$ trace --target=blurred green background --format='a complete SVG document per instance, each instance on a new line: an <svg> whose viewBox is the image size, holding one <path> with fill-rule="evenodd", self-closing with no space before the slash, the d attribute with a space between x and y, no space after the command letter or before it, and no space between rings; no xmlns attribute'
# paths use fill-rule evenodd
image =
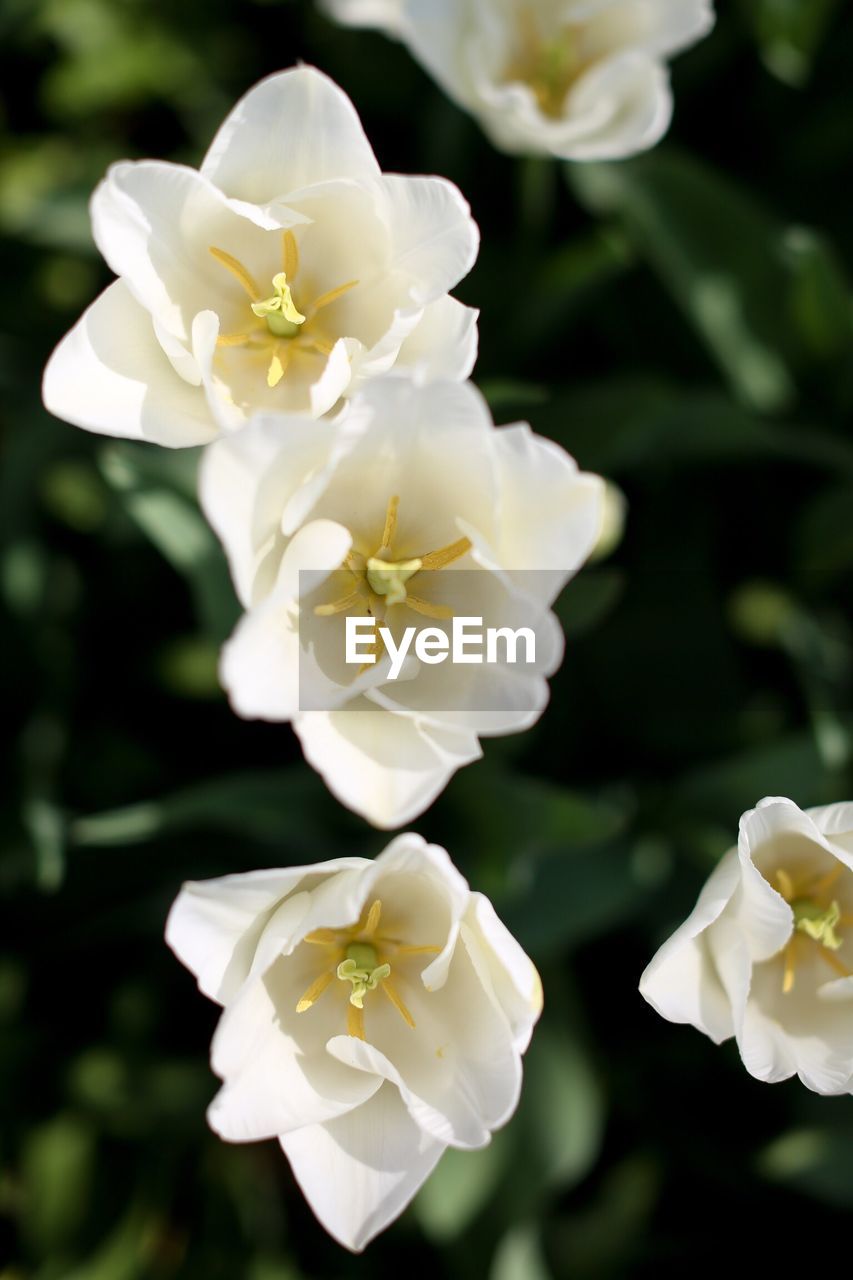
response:
<svg viewBox="0 0 853 1280"><path fill-rule="evenodd" d="M733 1050L657 1019L635 990L644 963L688 909L715 859L733 842L739 814L769 792L808 804L851 798L851 568L853 564L853 182L853 30L848 7L830 0L728 0L714 35L677 62L675 128L655 153L623 165L574 167L500 156L398 47L376 34L337 30L302 0L1 0L0 315L2 706L9 753L0 781L0 1279L5 1280L280 1280L397 1275L533 1280L691 1273L710 1254L743 1262L746 1236L766 1267L840 1268L853 1196L853 1103L750 1080ZM221 555L193 501L196 457L96 438L47 417L39 402L40 372L52 346L109 278L90 241L86 198L110 160L151 155L196 164L229 105L258 77L302 59L323 67L352 95L385 169L446 174L463 188L485 235L480 262L458 293L482 310L479 380L501 422L524 416L626 492L628 533L616 553L571 584L559 606L570 641L549 711L532 733L487 744L486 761L461 773L417 828L447 846L472 881L486 891L542 969L548 1005L530 1054L522 1110L486 1153L448 1156L407 1215L359 1259L347 1256L316 1227L275 1144L228 1148L205 1129L204 1110L215 1089L206 1053L217 1014L161 941L166 910L182 879L382 849L386 838L339 808L301 759L289 728L238 721L216 687L216 651L237 613Z"/></svg>

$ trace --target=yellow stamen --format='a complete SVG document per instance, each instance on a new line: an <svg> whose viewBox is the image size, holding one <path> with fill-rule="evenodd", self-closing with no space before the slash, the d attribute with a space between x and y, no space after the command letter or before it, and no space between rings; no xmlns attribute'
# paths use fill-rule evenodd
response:
<svg viewBox="0 0 853 1280"><path fill-rule="evenodd" d="M423 570L439 570L461 558L471 550L472 543L466 536L438 550L430 553L422 557L421 566Z"/></svg>
<svg viewBox="0 0 853 1280"><path fill-rule="evenodd" d="M283 270L288 280L294 281L299 269L299 254L297 242L292 231L285 230L282 237L282 260Z"/></svg>
<svg viewBox="0 0 853 1280"><path fill-rule="evenodd" d="M441 952L442 948L436 945L397 945L396 953L403 956L423 954L437 954Z"/></svg>
<svg viewBox="0 0 853 1280"><path fill-rule="evenodd" d="M389 1000L410 1028L414 1029L416 1024L411 1014L395 988L387 977L382 984L382 989Z"/></svg>
<svg viewBox="0 0 853 1280"><path fill-rule="evenodd" d="M296 1013L303 1013L312 1007L329 986L335 975L335 970L329 970L322 973L307 989L296 1005Z"/></svg>
<svg viewBox="0 0 853 1280"><path fill-rule="evenodd" d="M850 969L845 966L832 952L827 950L822 946L820 952L821 958L840 976L845 977L849 977L853 976Z"/></svg>
<svg viewBox="0 0 853 1280"><path fill-rule="evenodd" d="M395 495L390 498L388 504L382 537L379 550L385 550L389 549L396 531L400 498Z"/></svg>
<svg viewBox="0 0 853 1280"><path fill-rule="evenodd" d="M405 602L410 609L421 615L436 619L448 619L453 617L453 610L447 606L431 603L407 593Z"/></svg>
<svg viewBox="0 0 853 1280"><path fill-rule="evenodd" d="M347 1034L352 1037L365 1041L364 1018L363 1009L357 1007L348 1003L347 1010Z"/></svg>
<svg viewBox="0 0 853 1280"><path fill-rule="evenodd" d="M328 291L315 300L313 304L309 309L312 316L322 309L328 306L337 300L344 294L358 285L359 280L352 280Z"/></svg>
<svg viewBox="0 0 853 1280"><path fill-rule="evenodd" d="M252 332L241 332L243 333L224 334L220 334L217 340L217 345L227 347L243 345L250 340L252 336Z"/></svg>
<svg viewBox="0 0 853 1280"><path fill-rule="evenodd" d="M230 254L216 247L210 246L209 251L213 257L233 275L239 282L253 301L259 298L260 291L254 279L246 267Z"/></svg>
<svg viewBox="0 0 853 1280"><path fill-rule="evenodd" d="M272 389L278 386L285 374L290 361L290 352L285 352L283 361L281 348L277 348L271 360L267 375L267 385Z"/></svg>
<svg viewBox="0 0 853 1280"><path fill-rule="evenodd" d="M794 898L795 894L793 882L788 872L779 867L775 873L781 895L788 903Z"/></svg>
<svg viewBox="0 0 853 1280"><path fill-rule="evenodd" d="M788 994L793 988L795 979L796 957L795 953L796 949L796 938L792 937L787 944L784 950L784 969L782 989L784 994Z"/></svg>
<svg viewBox="0 0 853 1280"><path fill-rule="evenodd" d="M829 872L810 885L807 891L809 897L818 897L834 885L841 876L844 869L839 863Z"/></svg>
<svg viewBox="0 0 853 1280"><path fill-rule="evenodd" d="M303 938L304 942L315 945L326 945L335 944L339 938L339 931L326 928L321 928L311 932Z"/></svg>
<svg viewBox="0 0 853 1280"><path fill-rule="evenodd" d="M361 932L361 936L365 939L371 939L376 932L380 920L382 907L381 900L377 899L372 904L369 910L364 928Z"/></svg>
<svg viewBox="0 0 853 1280"><path fill-rule="evenodd" d="M364 597L361 588L357 588L348 595L328 604L314 606L314 612L316 616L331 616L345 611L364 601Z"/></svg>
<svg viewBox="0 0 853 1280"><path fill-rule="evenodd" d="M313 351L323 356L330 356L335 344L315 336L314 337L302 339L300 344L304 350Z"/></svg>

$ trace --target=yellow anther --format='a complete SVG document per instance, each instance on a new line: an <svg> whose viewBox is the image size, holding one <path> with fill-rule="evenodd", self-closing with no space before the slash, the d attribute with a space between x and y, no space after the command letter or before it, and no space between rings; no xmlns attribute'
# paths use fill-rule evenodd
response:
<svg viewBox="0 0 853 1280"><path fill-rule="evenodd" d="M422 569L423 561L419 559L394 562L374 557L367 560L367 580L370 587L377 595L385 597L388 606L405 603L407 597L406 582Z"/></svg>
<svg viewBox="0 0 853 1280"><path fill-rule="evenodd" d="M390 498L387 507L382 537L380 545L380 551L389 549L392 543L397 527L398 513L400 500L399 496L395 495Z"/></svg>
<svg viewBox="0 0 853 1280"><path fill-rule="evenodd" d="M395 986L387 979L382 984L383 992L410 1028L414 1029L416 1024L410 1012L397 991Z"/></svg>
<svg viewBox="0 0 853 1280"><path fill-rule="evenodd" d="M267 374L267 385L272 389L278 386L284 376L289 360L287 356L283 362L278 350L273 356L270 363Z"/></svg>
<svg viewBox="0 0 853 1280"><path fill-rule="evenodd" d="M352 1037L365 1041L364 1018L363 1010L355 1005L349 1004L347 1008L347 1034Z"/></svg>
<svg viewBox="0 0 853 1280"><path fill-rule="evenodd" d="M409 608L420 615L440 620L445 620L453 617L453 611L450 607L426 601L418 597L407 594L406 603Z"/></svg>
<svg viewBox="0 0 853 1280"><path fill-rule="evenodd" d="M359 280L352 280L344 284L330 290L318 297L311 306L310 311L312 315L316 314L320 310L330 305L359 284Z"/></svg>
<svg viewBox="0 0 853 1280"><path fill-rule="evenodd" d="M381 900L377 899L372 904L369 910L365 924L361 933L362 939L369 939L374 936L379 925L381 915L382 905Z"/></svg>
<svg viewBox="0 0 853 1280"><path fill-rule="evenodd" d="M327 604L315 606L314 610L315 616L333 616L354 607L358 604L364 602L364 597L362 589L358 588L347 595Z"/></svg>
<svg viewBox="0 0 853 1280"><path fill-rule="evenodd" d="M242 263L224 250L212 246L208 248L212 256L234 276L253 300L257 299L260 291L252 275Z"/></svg>
<svg viewBox="0 0 853 1280"><path fill-rule="evenodd" d="M785 900L790 903L795 896L793 883L791 878L787 871L780 867L775 873L780 893Z"/></svg>
<svg viewBox="0 0 853 1280"><path fill-rule="evenodd" d="M335 971L329 970L321 974L308 988L296 1004L296 1013L303 1013L312 1007L332 982Z"/></svg>
<svg viewBox="0 0 853 1280"><path fill-rule="evenodd" d="M299 254L297 242L292 230L285 230L282 237L282 263L283 271L289 281L295 280L299 267Z"/></svg>
<svg viewBox="0 0 853 1280"><path fill-rule="evenodd" d="M424 570L433 571L442 569L461 558L471 550L472 543L466 536L438 550L429 553L422 557L421 566Z"/></svg>

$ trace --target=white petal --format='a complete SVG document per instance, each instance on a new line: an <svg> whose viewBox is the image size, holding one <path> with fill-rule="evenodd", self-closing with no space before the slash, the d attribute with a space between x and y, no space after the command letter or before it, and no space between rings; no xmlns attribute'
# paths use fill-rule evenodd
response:
<svg viewBox="0 0 853 1280"><path fill-rule="evenodd" d="M296 1003L319 973L320 958L317 948L309 947L308 963L299 963L297 956L282 957L261 975L248 982L237 997L225 1007L214 1036L211 1053L212 1068L225 1082L208 1110L209 1125L226 1141L241 1142L274 1137L342 1114L370 1098L381 1085L379 1079L351 1070L324 1051L324 1043L334 1026L345 1021L344 1006L329 992L304 1014L296 1013Z"/></svg>
<svg viewBox="0 0 853 1280"><path fill-rule="evenodd" d="M320 1126L308 1126L281 1137L281 1145L306 1199L323 1227L344 1247L359 1253L375 1236L400 1215L432 1171L445 1148L413 1123L394 1086L385 1082L371 1100L342 1117Z"/></svg>
<svg viewBox="0 0 853 1280"><path fill-rule="evenodd" d="M341 431L330 422L316 422L306 416L257 416L239 434L220 440L204 453L198 487L203 511L225 547L238 596L245 607L273 589L279 569L274 543L282 528L283 514L298 492L307 493L315 495L327 468L333 468L336 459L335 442L341 440ZM295 528L309 514L311 496L297 514Z"/></svg>
<svg viewBox="0 0 853 1280"><path fill-rule="evenodd" d="M188 447L210 442L218 432L211 418L202 392L179 376L156 337L150 315L136 302L123 281L116 281L93 303L52 354L45 371L42 393L46 408L56 416L95 433L150 441L169 447Z"/></svg>
<svg viewBox="0 0 853 1280"><path fill-rule="evenodd" d="M96 244L113 271L125 279L134 296L164 328L183 341L189 341L193 317L204 309L230 315L236 301L245 300L234 280L210 252L211 246L224 249L249 265L269 257L269 232L243 214L194 169L161 161L122 162L112 166L91 199L92 229Z"/></svg>
<svg viewBox="0 0 853 1280"><path fill-rule="evenodd" d="M404 0L321 0L320 7L341 24L359 27L376 27L395 34L401 26Z"/></svg>
<svg viewBox="0 0 853 1280"><path fill-rule="evenodd" d="M239 990L249 973L255 949L269 913L277 903L289 895L306 873L303 867L231 875L200 882L185 882L171 909L166 924L166 941L183 964L195 974L201 991L215 1001L223 1004Z"/></svg>
<svg viewBox="0 0 853 1280"><path fill-rule="evenodd" d="M438 795L458 768L480 758L482 753L476 738L470 734L446 732L418 725L412 718L392 714L379 708L363 710L348 707L335 712L310 711L293 721L307 761L319 772L336 798L379 828L397 828L422 813Z"/></svg>
<svg viewBox="0 0 853 1280"><path fill-rule="evenodd" d="M596 39L609 40L611 47L630 47L641 48L655 57L671 57L708 34L713 27L715 19L711 0L639 0L619 0L606 6L593 22Z"/></svg>
<svg viewBox="0 0 853 1280"><path fill-rule="evenodd" d="M466 922L488 972L494 994L505 1013L512 1029L516 1048L523 1053L529 1044L533 1028L542 1011L543 997L541 980L533 963L497 915L489 899L480 893L474 893Z"/></svg>
<svg viewBox="0 0 853 1280"><path fill-rule="evenodd" d="M566 577L578 570L594 548L601 531L604 515L604 483L599 476L579 472L575 460L558 445L534 434L526 424L499 429L496 435L496 446L501 468L501 541L497 548L501 563L505 568L540 571L561 570Z"/></svg>
<svg viewBox="0 0 853 1280"><path fill-rule="evenodd" d="M236 994L251 971L258 946L277 907L295 893L306 876L316 885L318 876L374 866L368 859L339 858L312 865L235 874L197 882L185 882L170 911L166 926L166 942L181 961L197 978L200 990L211 999L224 1004ZM291 919L289 927L293 933L312 905L302 902L297 919ZM285 948L280 918L278 923L279 953Z"/></svg>
<svg viewBox="0 0 853 1280"><path fill-rule="evenodd" d="M445 379L452 381L463 381L471 375L476 361L478 349L478 311L462 304L452 297L445 297L427 306L421 319L411 334L401 345L394 370L422 381Z"/></svg>
<svg viewBox="0 0 853 1280"><path fill-rule="evenodd" d="M230 196L264 205L288 194L329 179L346 178L369 181L378 177L380 170L351 101L333 81L312 67L302 67L272 75L253 87L235 107L217 133L203 163L201 172Z"/></svg>
<svg viewBox="0 0 853 1280"><path fill-rule="evenodd" d="M660 1015L672 1022L691 1024L718 1043L735 1033L730 1005L709 952L705 932L720 916L730 901L740 881L740 865L735 851L731 851L718 865L705 885L690 916L660 948L640 978L640 992Z"/></svg>
<svg viewBox="0 0 853 1280"><path fill-rule="evenodd" d="M467 275L476 261L480 240L479 231L471 216L469 205L455 184L441 178L385 175L382 180L387 200L387 216L392 242L392 256L389 267L412 280L412 296L419 305L423 306L438 299Z"/></svg>

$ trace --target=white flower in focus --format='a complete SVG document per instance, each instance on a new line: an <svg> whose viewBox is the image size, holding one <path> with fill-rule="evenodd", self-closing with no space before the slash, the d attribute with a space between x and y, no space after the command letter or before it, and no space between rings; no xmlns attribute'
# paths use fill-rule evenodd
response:
<svg viewBox="0 0 853 1280"><path fill-rule="evenodd" d="M344 418L333 422L262 416L210 447L201 468L201 500L206 514L225 546L245 615L224 651L220 673L234 709L243 717L292 722L308 759L341 801L382 828L400 826L427 807L459 767L480 757L479 736L516 732L535 723L548 701L547 681L562 659L563 636L550 605L595 545L603 522L603 485L599 478L581 473L561 447L533 435L525 424L496 429L483 399L470 384L435 383L422 388L395 378L371 384L351 402ZM404 629L426 627L448 635L457 617L482 618L484 627L530 628L535 634L535 663L423 664L410 651L400 678L392 679L390 652L377 646L374 663L360 667L346 662L345 628L348 617L373 617L400 641Z"/></svg>
<svg viewBox="0 0 853 1280"><path fill-rule="evenodd" d="M479 232L457 187L439 178L382 174L352 104L338 86L314 69L303 67L272 76L254 87L236 106L216 135L200 170L154 161L115 164L94 194L91 209L95 242L117 277L60 344L46 367L43 390L45 404L55 415L93 432L144 439L174 447L207 443L223 429L236 429L255 411L288 411L321 417L364 382L389 371L424 378L466 379L477 357L476 313L447 295L475 263Z"/></svg>
<svg viewBox="0 0 853 1280"><path fill-rule="evenodd" d="M672 98L667 67L668 59L706 35L714 24L713 0L322 0L323 8L348 25L379 27L402 40L453 100L476 116L497 147L515 153L549 153L568 160L586 161L624 158L654 146L666 132L672 116Z"/></svg>
<svg viewBox="0 0 853 1280"><path fill-rule="evenodd" d="M180 959L197 977L201 991L225 1007L213 1040L211 1062L224 1084L209 1111L210 1126L227 1141L242 1142L278 1137L301 1188L322 1225L344 1246L358 1252L403 1211L448 1146L469 1150L485 1146L516 1109L521 1085L521 1061L543 1002L537 970L480 893L472 893L444 850L410 834L398 837L375 861L348 857L307 866L234 875L184 886L170 913L165 938Z"/></svg>
<svg viewBox="0 0 853 1280"><path fill-rule="evenodd" d="M803 812L789 799L768 797L741 818L738 846L725 856L708 881L690 917L661 948L644 973L639 987L646 1000L669 1021L692 1024L718 1043L734 1036L746 1069L759 1080L777 1082L795 1075L809 1088L821 1094L853 1093L853 804L843 803Z"/></svg>

